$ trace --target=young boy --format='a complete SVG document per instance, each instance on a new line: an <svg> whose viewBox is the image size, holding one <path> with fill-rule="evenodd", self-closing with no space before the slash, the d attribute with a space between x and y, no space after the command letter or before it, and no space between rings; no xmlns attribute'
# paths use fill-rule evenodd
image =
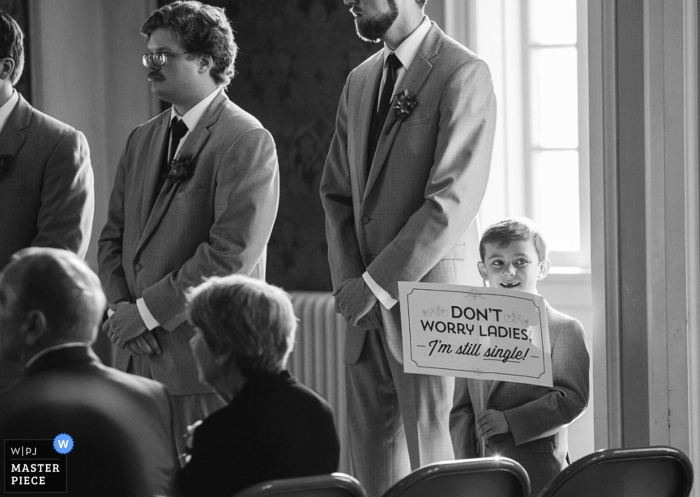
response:
<svg viewBox="0 0 700 497"><path fill-rule="evenodd" d="M450 426L456 459L500 455L519 461L528 473L531 484L531 495L537 495L552 478L569 464L567 426L585 411L589 398L589 355L586 345L584 329L579 321L555 310L547 303L546 308L550 338L553 379L553 388L501 381L484 381L485 409L480 410L480 380L456 378L455 399L450 418ZM550 265L545 242L532 221L524 218L504 220L489 227L483 235L480 244L479 272L489 286L537 294L537 282L547 275ZM480 454L480 437L486 438L485 454Z"/></svg>

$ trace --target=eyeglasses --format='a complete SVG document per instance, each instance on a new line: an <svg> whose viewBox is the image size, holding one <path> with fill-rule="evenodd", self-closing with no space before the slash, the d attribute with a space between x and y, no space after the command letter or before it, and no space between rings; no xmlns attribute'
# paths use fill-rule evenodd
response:
<svg viewBox="0 0 700 497"><path fill-rule="evenodd" d="M152 64L158 67L164 66L168 61L168 57L181 54L186 54L191 52L179 52L175 53L163 52L155 52L153 53L144 53L142 56L142 62L145 67L149 67L151 63Z"/></svg>

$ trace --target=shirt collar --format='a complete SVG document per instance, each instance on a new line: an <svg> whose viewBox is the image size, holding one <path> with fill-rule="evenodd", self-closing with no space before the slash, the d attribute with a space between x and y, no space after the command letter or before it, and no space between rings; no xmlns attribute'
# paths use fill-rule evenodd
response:
<svg viewBox="0 0 700 497"><path fill-rule="evenodd" d="M80 342L70 342L48 347L39 352L32 357L25 363L24 368L25 370L38 360L39 358L52 351L66 348L71 347L87 347L86 343Z"/></svg>
<svg viewBox="0 0 700 497"><path fill-rule="evenodd" d="M19 94L14 88L10 97L0 108L0 132L3 129L10 115L16 106L19 100Z"/></svg>
<svg viewBox="0 0 700 497"><path fill-rule="evenodd" d="M171 107L171 120L176 117L181 118L185 123L189 131L192 131L196 126L207 108L216 97L221 92L223 87L220 86L190 109L184 116L180 116L175 109L175 106Z"/></svg>
<svg viewBox="0 0 700 497"><path fill-rule="evenodd" d="M423 20L419 26L399 45L394 52L405 69L407 70L418 53L421 45L431 27L431 22L428 16L424 16ZM383 53L385 62L392 50L385 44Z"/></svg>

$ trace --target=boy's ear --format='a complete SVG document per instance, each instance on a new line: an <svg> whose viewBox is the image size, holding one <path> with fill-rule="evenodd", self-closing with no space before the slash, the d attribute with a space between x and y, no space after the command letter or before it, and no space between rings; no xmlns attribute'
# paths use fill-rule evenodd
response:
<svg viewBox="0 0 700 497"><path fill-rule="evenodd" d="M539 263L539 267L538 280L542 280L543 279L547 276L551 266L551 262L548 258Z"/></svg>
<svg viewBox="0 0 700 497"><path fill-rule="evenodd" d="M478 270L483 280L487 281L488 277L485 263L483 261L479 261L477 265L478 266Z"/></svg>

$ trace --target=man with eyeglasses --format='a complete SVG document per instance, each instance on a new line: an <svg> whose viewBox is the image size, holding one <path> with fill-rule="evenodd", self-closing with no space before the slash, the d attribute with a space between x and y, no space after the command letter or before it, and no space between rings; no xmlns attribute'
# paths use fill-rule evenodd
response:
<svg viewBox="0 0 700 497"><path fill-rule="evenodd" d="M99 239L99 273L110 306L103 328L114 345L116 368L155 379L166 385L173 396L176 445L180 454L185 452L183 435L189 426L223 405L213 391L200 383L188 343L194 332L185 317L186 291L207 277L240 274L264 279L266 248L276 215L279 195L278 164L274 140L258 121L229 100L224 90L233 76L237 46L223 9L193 1L177 1L152 12L140 30L149 39L143 59L152 92L173 107L132 131L120 160L109 205L108 219Z"/></svg>
<svg viewBox="0 0 700 497"><path fill-rule="evenodd" d="M18 23L6 12L0 10L0 270L6 266L15 252L26 247L37 246L67 249L82 257L86 255L91 234L94 209L93 175L88 144L83 133L33 108L15 88L24 68L24 36ZM0 360L0 390L20 379L21 371L8 363Z"/></svg>

